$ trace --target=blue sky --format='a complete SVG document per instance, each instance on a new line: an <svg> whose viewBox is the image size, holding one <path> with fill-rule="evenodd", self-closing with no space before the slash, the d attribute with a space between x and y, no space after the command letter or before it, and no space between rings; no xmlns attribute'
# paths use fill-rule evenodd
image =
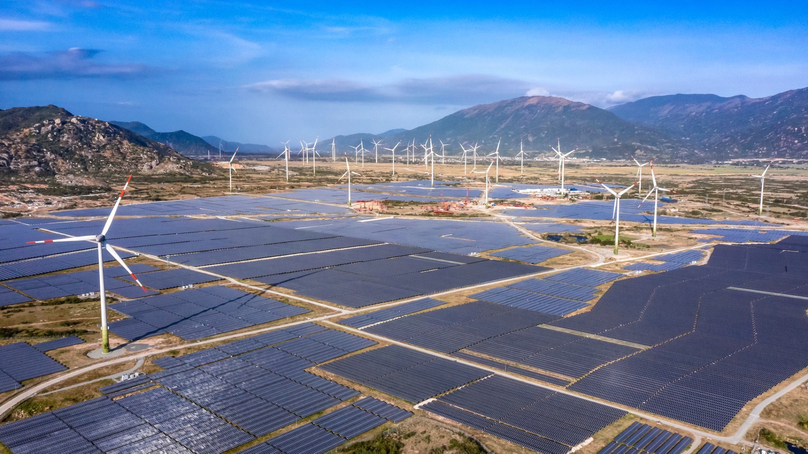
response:
<svg viewBox="0 0 808 454"><path fill-rule="evenodd" d="M159 131L185 130L198 135L216 135L229 140L269 144L358 132L380 132L394 128L413 128L472 105L531 94L559 96L605 107L657 94L708 93L761 97L808 85L808 2L484 2L320 2L169 1L37 0L5 0L0 7L0 107L57 104L76 114L110 120L141 121Z"/></svg>

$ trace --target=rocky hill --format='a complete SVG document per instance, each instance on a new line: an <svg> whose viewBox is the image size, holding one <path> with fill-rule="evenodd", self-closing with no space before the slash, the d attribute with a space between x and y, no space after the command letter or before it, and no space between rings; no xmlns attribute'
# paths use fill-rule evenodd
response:
<svg viewBox="0 0 808 454"><path fill-rule="evenodd" d="M104 121L73 115L64 109L51 105L43 107L14 108L0 111L0 173L47 177L64 174L111 174L136 172L151 173L201 173L209 170L206 165L193 162L164 145Z"/></svg>
<svg viewBox="0 0 808 454"><path fill-rule="evenodd" d="M119 121L110 121L111 124L115 125L141 135L152 140L166 145L185 156L196 157L218 154L218 148L213 146L201 138L182 130L170 132L158 132L144 124L136 121L127 122Z"/></svg>
<svg viewBox="0 0 808 454"><path fill-rule="evenodd" d="M808 88L793 90L763 98L751 98L744 96L722 97L714 95L691 95L681 94L646 98L609 109L624 120L657 128L670 134L697 149L706 156L716 159L747 158L808 158Z"/></svg>

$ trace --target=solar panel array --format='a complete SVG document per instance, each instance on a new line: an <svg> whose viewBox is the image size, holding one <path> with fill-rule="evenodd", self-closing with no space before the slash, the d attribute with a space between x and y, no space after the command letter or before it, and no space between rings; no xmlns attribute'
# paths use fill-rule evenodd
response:
<svg viewBox="0 0 808 454"><path fill-rule="evenodd" d="M318 454L326 452L339 446L348 440L383 424L388 421L398 422L409 417L412 413L395 406L371 397L366 397L350 405L339 409L315 419L310 423L299 427L274 437L263 443L241 452L245 454L257 454L270 452L292 454L301 453Z"/></svg>
<svg viewBox="0 0 808 454"><path fill-rule="evenodd" d="M358 396L359 392L305 371L316 363L308 356L289 353L292 343L305 339L339 350L342 356L376 343L357 336L306 323L297 326L269 332L173 358L167 357L154 361L165 366L164 370L102 388L106 396L12 423L0 427L0 441L15 453L66 452L224 452ZM409 412L374 399L362 399L351 405L352 410L340 410L313 420L316 428L328 431L344 442L346 437L357 433L358 428L350 427L353 422L369 427L370 416L385 421L398 421L409 416ZM357 410L369 416L357 419Z"/></svg>
<svg viewBox="0 0 808 454"><path fill-rule="evenodd" d="M319 367L324 370L414 403L420 402L488 375L488 372L469 366L432 356L402 347L393 345L350 356Z"/></svg>
<svg viewBox="0 0 808 454"><path fill-rule="evenodd" d="M390 320L391 319L439 306L445 304L445 302L428 298L423 298L411 302L384 309L379 310L365 314L358 315L341 320L339 323L356 328L362 328L374 324Z"/></svg>
<svg viewBox="0 0 808 454"><path fill-rule="evenodd" d="M194 285L216 281L222 279L218 277L184 268L176 268L166 270L150 272L143 274L138 274L140 281L146 286L150 288L161 290L189 285ZM122 278L130 283L134 282L130 276L122 276ZM133 272L139 273L133 269Z"/></svg>
<svg viewBox="0 0 808 454"><path fill-rule="evenodd" d="M9 305L22 303L31 301L30 298L15 291L4 286L0 285L0 307Z"/></svg>
<svg viewBox="0 0 808 454"><path fill-rule="evenodd" d="M808 254L783 252L800 245L779 244L773 245L716 246L708 266L692 266L660 274L648 275L615 283L590 312L554 322L562 327L655 346L601 367L571 385L569 389L718 431L722 430L747 403L808 365L808 350L804 338L808 325L804 317L805 301L800 299L733 290L729 287L795 295L807 293L803 277L808 269Z"/></svg>
<svg viewBox="0 0 808 454"><path fill-rule="evenodd" d="M700 250L690 250L658 256L653 257L652 260L658 263L648 263L642 262L638 263L634 263L624 267L625 270L640 271L652 271L656 272L669 271L683 267L688 265L703 258L704 252Z"/></svg>
<svg viewBox="0 0 808 454"><path fill-rule="evenodd" d="M228 196L157 202L131 204L120 206L116 216L174 216L207 215L213 213L224 216L243 214L250 215L271 214L275 213L288 215L320 213L351 213L347 208L306 202L285 200L274 197L234 196ZM62 217L93 217L98 216L105 217L109 215L110 208L98 208L61 211L53 214Z"/></svg>
<svg viewBox="0 0 808 454"><path fill-rule="evenodd" d="M581 377L599 366L636 353L637 349L633 347L534 326L487 339L468 347L469 351L509 361L573 378Z"/></svg>
<svg viewBox="0 0 808 454"><path fill-rule="evenodd" d="M507 378L492 376L449 393L422 407L426 410L536 451L551 454L565 454L603 428L625 415L624 411Z"/></svg>
<svg viewBox="0 0 808 454"><path fill-rule="evenodd" d="M85 342L84 340L78 337L74 336L68 336L62 338L44 342L38 343L33 345L33 347L41 352L46 352L52 350L66 347L81 344Z"/></svg>
<svg viewBox="0 0 808 454"><path fill-rule="evenodd" d="M97 264L98 260L97 252L93 250L35 259L16 262L0 265L0 280L6 280L38 275L80 267ZM133 255L119 250L119 255L124 259L134 256ZM104 255L104 262L114 261L114 258L108 255ZM42 248L47 248L48 245L43 245Z"/></svg>
<svg viewBox="0 0 808 454"><path fill-rule="evenodd" d="M542 205L533 210L505 210L505 214L520 217L575 219L583 219L607 221L612 219L613 201L584 201L572 204L556 205ZM620 215L621 221L644 223L649 225L653 223L653 204L643 204L638 200L623 200L621 204L621 211ZM764 226L771 225L759 221L741 220L743 221L723 220L719 221L708 219L692 218L658 215L656 223L663 224L712 225L716 224L729 225L741 225ZM660 201L660 206L665 206Z"/></svg>
<svg viewBox="0 0 808 454"><path fill-rule="evenodd" d="M778 241L790 235L794 235L799 236L808 235L808 232L781 230L770 230L766 231L733 229L703 229L699 230L693 230L691 233L715 235L719 238L704 239L698 241L706 242L717 241L721 241L737 243L756 242L769 243L767 242Z"/></svg>
<svg viewBox="0 0 808 454"><path fill-rule="evenodd" d="M344 219L324 221L293 221L276 223L279 227L296 228L304 227L308 231L313 231L393 243L405 244L463 255L514 246L536 244L533 240L523 236L516 230L506 224L484 220L476 221L460 221L433 219L428 220L397 218L384 219L371 222L359 222L370 218L361 219Z"/></svg>
<svg viewBox="0 0 808 454"><path fill-rule="evenodd" d="M565 386L569 384L570 380L557 377L549 374L536 372L528 369L493 360L480 356L470 354L461 351L452 353L451 355L460 359L477 363L478 364L531 378L560 386Z"/></svg>
<svg viewBox="0 0 808 454"><path fill-rule="evenodd" d="M491 254L494 256L535 264L537 264L555 257L570 253L573 251L558 248L539 245L534 245L530 246L513 248Z"/></svg>
<svg viewBox="0 0 808 454"><path fill-rule="evenodd" d="M689 447L693 439L655 427L640 423L635 421L603 448L597 454L680 454Z"/></svg>
<svg viewBox="0 0 808 454"><path fill-rule="evenodd" d="M15 289L38 300L44 300L91 293L99 293L99 275L96 269L91 270L22 279L7 282L6 285ZM142 289L131 282L126 282L113 277L122 273L127 274L122 267L105 268L104 284L107 291L118 294L140 296L157 294L155 291L148 291L144 293ZM130 267L135 273L155 268L148 265L135 264Z"/></svg>
<svg viewBox="0 0 808 454"><path fill-rule="evenodd" d="M726 449L727 448L717 447L709 443L705 443L697 452L697 454L739 454L734 451Z"/></svg>
<svg viewBox="0 0 808 454"><path fill-rule="evenodd" d="M559 223L530 223L521 224L523 227L535 233L582 233L584 230L580 227L572 225Z"/></svg>
<svg viewBox="0 0 808 454"><path fill-rule="evenodd" d="M588 306L582 302L545 295L521 290L508 287L501 288L495 288L470 295L471 298L517 308L524 309L557 316L563 316Z"/></svg>
<svg viewBox="0 0 808 454"><path fill-rule="evenodd" d="M480 301L469 303L407 316L365 328L367 332L415 345L446 353L455 352L490 338L551 321L558 317L531 311Z"/></svg>
<svg viewBox="0 0 808 454"><path fill-rule="evenodd" d="M434 255L423 249L396 245L383 245L357 249L247 263L210 268L215 272L253 279L266 284L279 286L291 289L302 295L350 307L359 307L450 290L457 288L539 272L544 269L528 265L460 256L449 254Z"/></svg>
<svg viewBox="0 0 808 454"><path fill-rule="evenodd" d="M309 312L308 310L246 292L222 286L193 289L113 304L110 308L130 316L130 318L110 323L109 328L112 332L126 339L133 340L164 333L170 333L187 340L198 339L273 321Z"/></svg>
<svg viewBox="0 0 808 454"><path fill-rule="evenodd" d="M30 379L66 370L66 367L45 354L41 351L24 342L19 342L0 346L0 393L22 387L20 382Z"/></svg>
<svg viewBox="0 0 808 454"><path fill-rule="evenodd" d="M624 276L623 274L619 273L603 271L585 268L576 268L549 276L544 278L549 280L563 282L576 285L595 287L612 281Z"/></svg>

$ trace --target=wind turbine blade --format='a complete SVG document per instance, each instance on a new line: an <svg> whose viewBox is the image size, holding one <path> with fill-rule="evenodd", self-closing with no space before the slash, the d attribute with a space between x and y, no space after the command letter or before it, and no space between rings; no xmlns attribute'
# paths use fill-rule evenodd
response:
<svg viewBox="0 0 808 454"><path fill-rule="evenodd" d="M765 176L765 175L772 163L769 163L762 174L761 173L761 178Z"/></svg>
<svg viewBox="0 0 808 454"><path fill-rule="evenodd" d="M351 173L354 175L361 176L359 177L364 176L360 173L358 173L353 171Z"/></svg>
<svg viewBox="0 0 808 454"><path fill-rule="evenodd" d="M232 163L239 149L239 147L237 147L233 154L233 155L230 160L231 161L228 161Z"/></svg>
<svg viewBox="0 0 808 454"><path fill-rule="evenodd" d="M623 195L636 185L637 184L636 182L631 185L627 187L618 194L617 197L621 197Z"/></svg>
<svg viewBox="0 0 808 454"><path fill-rule="evenodd" d="M609 187L605 185L605 184L601 182L596 178L597 183L601 184L607 191L616 197L618 197L617 193Z"/></svg>
<svg viewBox="0 0 808 454"><path fill-rule="evenodd" d="M660 191L666 192L670 192L672 190L668 189L662 188L656 188Z"/></svg>
<svg viewBox="0 0 808 454"><path fill-rule="evenodd" d="M105 248L115 259L130 275L137 284L143 289L144 293L147 293L147 290L125 263L119 255L110 244L106 244Z"/></svg>
<svg viewBox="0 0 808 454"><path fill-rule="evenodd" d="M650 169L652 177L653 186L656 187L657 187L657 183L655 177L655 173L654 173L652 161L649 161Z"/></svg>
<svg viewBox="0 0 808 454"><path fill-rule="evenodd" d="M654 191L654 189L653 187L643 199L640 205L642 205Z"/></svg>
<svg viewBox="0 0 808 454"><path fill-rule="evenodd" d="M338 179L341 180L348 175L349 171L347 171Z"/></svg>
<svg viewBox="0 0 808 454"><path fill-rule="evenodd" d="M121 200L124 195L130 181L133 175L130 174L109 216L102 230L101 235L106 235L111 225L113 219L116 213L119 206Z"/></svg>
<svg viewBox="0 0 808 454"><path fill-rule="evenodd" d="M93 241L97 238L93 235L87 235L83 236L77 237L57 238L59 239L32 241L28 241L27 244L42 244L47 243L68 242L89 241Z"/></svg>

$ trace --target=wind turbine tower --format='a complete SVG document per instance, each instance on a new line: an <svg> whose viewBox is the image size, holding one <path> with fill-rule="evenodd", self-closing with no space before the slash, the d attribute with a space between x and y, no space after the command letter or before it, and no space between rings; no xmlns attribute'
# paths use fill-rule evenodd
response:
<svg viewBox="0 0 808 454"><path fill-rule="evenodd" d="M657 236L657 218L659 191L665 192L669 192L669 189L662 188L658 187L653 168L652 162L650 160L649 162L652 179L653 186L643 200L640 205L654 192L655 197L654 204L654 212L653 225L652 236L655 237Z"/></svg>
<svg viewBox="0 0 808 454"><path fill-rule="evenodd" d="M763 205L764 186L765 180L765 175L773 162L770 162L763 171L761 175L756 175L750 174L750 176L760 179L761 183L760 195L759 210L759 215L761 215L762 217Z"/></svg>

